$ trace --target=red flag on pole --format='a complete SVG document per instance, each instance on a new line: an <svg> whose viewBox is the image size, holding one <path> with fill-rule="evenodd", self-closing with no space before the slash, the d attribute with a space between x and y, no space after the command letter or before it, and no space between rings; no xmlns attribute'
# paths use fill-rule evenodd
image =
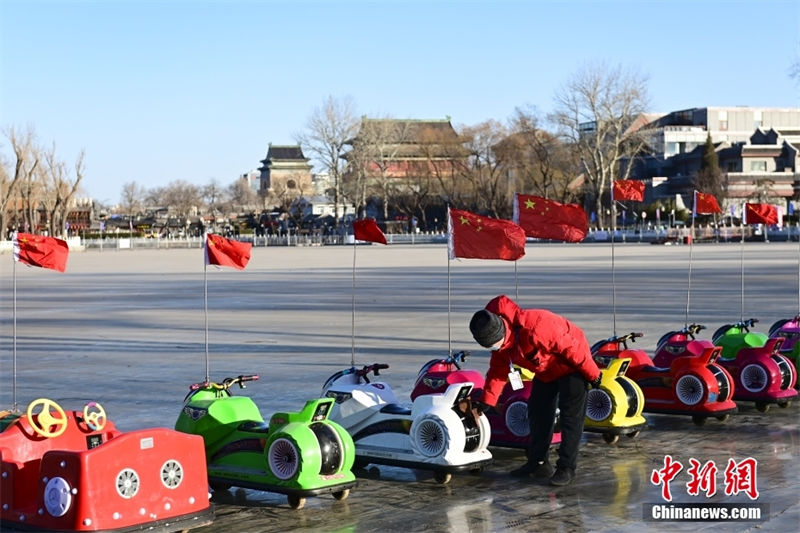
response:
<svg viewBox="0 0 800 533"><path fill-rule="evenodd" d="M746 224L778 224L778 211L776 206L769 204L747 203L745 205L745 215L744 219Z"/></svg>
<svg viewBox="0 0 800 533"><path fill-rule="evenodd" d="M516 194L513 221L523 228L527 236L548 239L562 240L568 242L580 242L585 238L588 231L588 223L585 211L579 206L575 204L563 204L537 196L530 195Z"/></svg>
<svg viewBox="0 0 800 533"><path fill-rule="evenodd" d="M484 217L462 210L448 209L448 251L450 259L458 258L497 259L514 261L524 256L525 252L524 248L526 239L525 232L521 227L511 221Z"/></svg>
<svg viewBox="0 0 800 533"><path fill-rule="evenodd" d="M707 194L696 191L695 192L693 215L694 216L698 214L709 214L722 213L722 209L720 208L716 199L712 194Z"/></svg>
<svg viewBox="0 0 800 533"><path fill-rule="evenodd" d="M386 245L387 241L384 234L378 226L375 220L371 218L366 218L364 219L353 221L353 226L354 238L357 240L379 243Z"/></svg>
<svg viewBox="0 0 800 533"><path fill-rule="evenodd" d="M209 233L207 236L205 250L205 265L229 266L240 270L245 268L249 261L252 244L233 240Z"/></svg>
<svg viewBox="0 0 800 533"><path fill-rule="evenodd" d="M56 238L24 233L15 233L13 239L13 246L14 260L32 266L51 269L61 272L65 272L69 249L66 241Z"/></svg>
<svg viewBox="0 0 800 533"><path fill-rule="evenodd" d="M644 199L645 183L637 180L616 180L613 182L612 195L612 200L629 200L642 202Z"/></svg>

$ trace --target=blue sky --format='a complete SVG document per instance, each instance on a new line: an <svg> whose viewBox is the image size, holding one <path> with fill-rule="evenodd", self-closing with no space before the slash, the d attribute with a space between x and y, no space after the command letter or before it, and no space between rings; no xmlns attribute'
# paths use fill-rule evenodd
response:
<svg viewBox="0 0 800 533"><path fill-rule="evenodd" d="M800 52L800 0L720 1L709 0L424 2L358 1L81 1L1 0L0 5L0 127L34 128L42 145L56 144L58 155L70 164L82 148L86 151L85 193L103 202L117 203L123 183L134 181L149 189L178 179L203 185L214 179L224 186L260 164L270 144L293 144L314 111L329 97L351 98L359 114L424 119L450 118L456 127L494 119L505 123L516 107L535 106L543 113L552 110L554 96L570 76L592 61L626 66L647 75L652 112L698 107L739 105L781 107L800 107L800 83L788 75Z"/></svg>

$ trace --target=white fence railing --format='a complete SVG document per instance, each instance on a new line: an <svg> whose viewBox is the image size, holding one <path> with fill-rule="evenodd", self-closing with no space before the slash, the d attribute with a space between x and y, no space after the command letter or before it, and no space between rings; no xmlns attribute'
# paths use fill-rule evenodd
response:
<svg viewBox="0 0 800 533"><path fill-rule="evenodd" d="M203 237L163 238L122 238L82 239L78 237L67 238L70 249L77 250L86 249L104 251L147 249L158 249L203 248ZM251 235L240 236L235 239L253 243L254 247L279 246L319 246L353 244L353 235L323 235L315 234L301 235L291 234L289 235L272 235L259 237ZM647 229L643 231L631 229L617 230L614 235L614 243L642 243L687 244L691 228L667 228L665 229ZM763 227L745 227L745 241L784 242L790 240L798 240L799 230L797 226L778 228L770 228L765 236ZM726 227L718 228L704 227L694 229L694 242L737 242L741 240L741 227ZM420 244L447 243L447 233L404 233L404 234L386 234L388 244ZM591 230L585 239L584 243L602 243L611 241L611 230ZM0 241L0 253L12 253L12 241ZM528 239L533 243L537 239Z"/></svg>

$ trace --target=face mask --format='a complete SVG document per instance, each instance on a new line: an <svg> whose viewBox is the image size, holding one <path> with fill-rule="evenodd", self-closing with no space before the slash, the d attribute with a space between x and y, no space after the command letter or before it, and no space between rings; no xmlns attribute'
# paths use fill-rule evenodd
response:
<svg viewBox="0 0 800 533"><path fill-rule="evenodd" d="M503 344L503 340L499 341L496 344L489 348L490 350L495 351L500 349Z"/></svg>

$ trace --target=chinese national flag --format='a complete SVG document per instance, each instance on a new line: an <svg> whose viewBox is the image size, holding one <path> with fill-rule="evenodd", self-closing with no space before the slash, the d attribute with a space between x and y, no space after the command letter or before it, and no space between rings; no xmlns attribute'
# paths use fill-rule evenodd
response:
<svg viewBox="0 0 800 533"><path fill-rule="evenodd" d="M66 241L60 239L24 233L15 233L13 238L14 260L20 262L33 266L51 269L61 272L65 272L69 249Z"/></svg>
<svg viewBox="0 0 800 533"><path fill-rule="evenodd" d="M249 261L252 244L233 240L209 233L207 236L205 250L205 265L229 266L240 270L245 268Z"/></svg>
<svg viewBox="0 0 800 533"><path fill-rule="evenodd" d="M379 243L386 245L387 243L385 235L378 226L375 220L371 218L366 218L364 219L353 221L353 226L354 238L357 240Z"/></svg>
<svg viewBox="0 0 800 533"><path fill-rule="evenodd" d="M462 210L448 209L448 246L449 258L497 259L514 261L524 256L524 248L526 239L525 232L521 227L511 221L484 217Z"/></svg>
<svg viewBox="0 0 800 533"><path fill-rule="evenodd" d="M776 206L768 204L745 203L745 223L750 224L778 224L778 211Z"/></svg>
<svg viewBox="0 0 800 533"><path fill-rule="evenodd" d="M695 191L695 195L694 214L709 214L722 213L722 209L720 208L716 199L712 194L706 194Z"/></svg>
<svg viewBox="0 0 800 533"><path fill-rule="evenodd" d="M588 231L588 223L585 211L579 206L575 204L563 204L537 196L517 194L514 207L514 222L520 225L524 230L527 236L548 239L562 240L568 242L579 242L584 239Z"/></svg>
<svg viewBox="0 0 800 533"><path fill-rule="evenodd" d="M644 198L645 183L637 180L615 180L613 183L613 187L612 194L613 200L629 200L642 202Z"/></svg>

